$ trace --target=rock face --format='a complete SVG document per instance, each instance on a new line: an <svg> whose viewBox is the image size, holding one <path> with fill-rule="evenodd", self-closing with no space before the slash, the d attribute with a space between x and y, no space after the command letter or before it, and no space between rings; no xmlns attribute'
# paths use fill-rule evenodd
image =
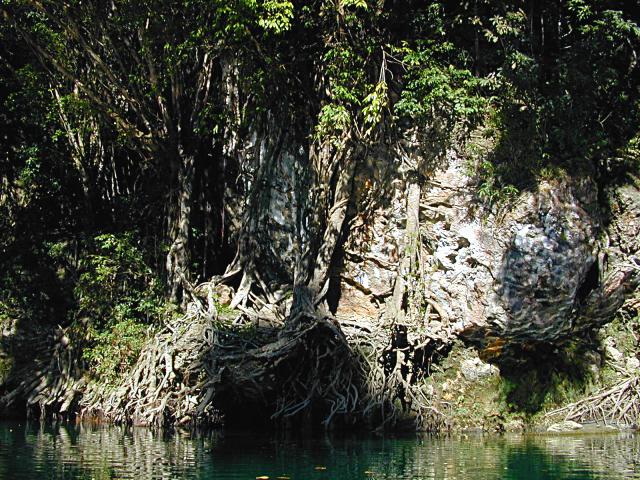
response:
<svg viewBox="0 0 640 480"><path fill-rule="evenodd" d="M428 295L441 309L440 321L486 350L486 359L498 355L505 344L552 343L568 338L575 330L597 326L599 316L610 318L634 283L637 276L629 267L624 275L605 262L601 239L614 227L618 254L615 261L618 266L625 261L623 251L636 252L640 207L636 187L626 187L615 194L621 215L628 217L625 221L618 217L608 227L603 225L597 186L591 180L564 178L540 182L535 191L521 192L505 206L489 208L480 202L465 159L450 153L444 165L427 175L422 185L420 220L423 246L430 257L431 270L425 275ZM405 222L405 183L396 180L389 204L375 212L366 255L348 257L343 276L343 296L338 307L338 317L355 311L349 289L357 288L360 296L368 298L367 316L384 315L384 308L378 300L393 287L393 280L406 239L396 233ZM607 281L612 275L617 281Z"/></svg>
<svg viewBox="0 0 640 480"><path fill-rule="evenodd" d="M493 322L498 325L501 333L526 340L554 340L571 330L571 312L579 298L578 294L596 260L596 226L593 217L581 206L587 203L594 204L595 186L587 185L572 186L559 183L555 185L544 185L541 193L530 195L527 221L532 223L521 223L516 216L509 218L512 235L498 278L501 305L507 313L498 312Z"/></svg>
<svg viewBox="0 0 640 480"><path fill-rule="evenodd" d="M485 360L499 354L505 344L554 343L567 338L574 332L588 329L608 321L637 283L637 266L628 264L640 248L640 192L632 182L604 195L592 180L568 176L539 182L534 189L516 194L503 204L489 205L478 198L476 181L470 173L469 159L451 150L436 163L418 158L420 154L384 149L370 153L355 171L348 218L339 259L332 259L330 308L339 321L376 323L382 317L402 323L397 306L389 310L388 299L393 295L398 276L406 275L406 259L412 236L406 230L413 216L419 216L419 232L425 296L432 307L423 320L426 328L436 325L440 335L460 335L484 348ZM304 210L305 180L300 176L301 146L286 141L277 149L254 135L243 150L254 152L256 169L244 187L249 192L253 183L267 185L254 200L260 211L244 223L251 223L243 240L260 276L252 279L269 296L277 286L291 284L295 271L295 235L305 236L309 213ZM419 212L410 212L410 190L419 190ZM409 141L405 149L415 148Z"/></svg>
<svg viewBox="0 0 640 480"><path fill-rule="evenodd" d="M432 228L437 240L434 254L442 267L431 276L430 286L440 302L451 309L454 317L462 320L466 329L518 342L537 341L554 341L568 333L572 326L571 313L580 299L580 290L593 268L597 255L596 235L598 224L595 208L596 187L588 182L555 181L542 183L537 192L522 192L511 211L482 212L476 209L471 186L460 159L453 159L446 170L436 175L433 188L427 192L427 196L442 197L445 191L451 192L447 203L439 206Z"/></svg>

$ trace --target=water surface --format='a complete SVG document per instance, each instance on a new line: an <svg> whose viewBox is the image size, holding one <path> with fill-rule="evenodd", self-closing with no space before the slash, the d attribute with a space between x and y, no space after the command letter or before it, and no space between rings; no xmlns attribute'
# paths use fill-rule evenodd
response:
<svg viewBox="0 0 640 480"><path fill-rule="evenodd" d="M526 480L535 479L640 479L640 436L628 434L553 436L520 436L452 438L437 438L426 436L390 437L329 435L311 436L250 433L215 432L204 435L157 435L146 429L105 426L46 425L0 422L0 479L234 479L252 480L260 476L287 477L292 480L395 479L481 480L498 479Z"/></svg>

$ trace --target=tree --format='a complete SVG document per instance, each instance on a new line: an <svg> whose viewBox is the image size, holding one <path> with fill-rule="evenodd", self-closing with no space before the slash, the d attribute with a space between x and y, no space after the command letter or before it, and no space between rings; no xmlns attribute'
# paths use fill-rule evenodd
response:
<svg viewBox="0 0 640 480"><path fill-rule="evenodd" d="M215 171L217 166L212 158L214 126L212 100L218 92L224 53L231 45L220 41L220 36L228 27L224 24L235 12L223 2L185 1L149 1L142 2L64 2L54 1L10 2L3 10L4 17L11 19L50 73L63 121L73 148L88 204L93 180L90 173L99 169L87 158L87 144L79 137L77 125L70 125L63 104L64 99L73 97L89 106L88 119L97 117L108 123L138 159L153 168L155 179L167 179L163 184L165 203L163 214L166 238L169 242L165 265L171 299L180 300L184 281L189 277L193 194L196 168ZM92 135L97 135L95 122L91 120Z"/></svg>

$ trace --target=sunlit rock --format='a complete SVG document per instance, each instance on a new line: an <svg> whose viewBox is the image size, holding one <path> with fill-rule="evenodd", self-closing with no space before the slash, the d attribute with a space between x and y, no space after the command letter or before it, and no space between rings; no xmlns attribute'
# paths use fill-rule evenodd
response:
<svg viewBox="0 0 640 480"><path fill-rule="evenodd" d="M551 425L547 428L547 432L558 433L569 432L583 429L583 425L573 421L568 420Z"/></svg>

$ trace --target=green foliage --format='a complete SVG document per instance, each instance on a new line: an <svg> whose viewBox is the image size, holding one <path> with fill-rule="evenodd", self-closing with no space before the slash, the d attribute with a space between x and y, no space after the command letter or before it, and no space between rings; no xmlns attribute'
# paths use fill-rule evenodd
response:
<svg viewBox="0 0 640 480"><path fill-rule="evenodd" d="M349 7L360 8L364 10L368 9L368 5L366 1L367 0L340 0L343 6L345 7Z"/></svg>
<svg viewBox="0 0 640 480"><path fill-rule="evenodd" d="M581 339L560 346L542 345L532 345L527 349L511 352L517 363L516 365L507 363L501 369L502 376L501 391L502 400L508 412L523 413L530 417L569 403L574 402L596 390L598 386L598 380L594 369L599 366L593 363L598 356L594 354L595 344Z"/></svg>
<svg viewBox="0 0 640 480"><path fill-rule="evenodd" d="M4 383L10 374L12 370L14 365L14 361L10 358L0 357L0 386ZM1 326L1 319L0 324Z"/></svg>
<svg viewBox="0 0 640 480"><path fill-rule="evenodd" d="M365 129L363 134L365 138L371 136L375 127L378 126L383 119L383 112L388 106L388 87L386 81L379 81L373 89L373 91L366 96L363 101L362 116L363 114L363 124Z"/></svg>
<svg viewBox="0 0 640 480"><path fill-rule="evenodd" d="M94 374L107 378L121 373L128 368L137 357L149 331L170 308L163 300L159 282L145 262L132 234L115 235L111 234L102 234L93 239L93 249L81 260L81 272L74 288L77 306L73 313L75 317L75 327L88 343L82 355L89 363L89 367Z"/></svg>
<svg viewBox="0 0 640 480"><path fill-rule="evenodd" d="M90 331L93 345L83 351L83 358L88 361L91 372L103 380L111 381L127 371L138 357L150 331L149 326L131 319L116 321L105 330L101 331Z"/></svg>
<svg viewBox="0 0 640 480"><path fill-rule="evenodd" d="M262 6L264 10L263 15L259 18L258 23L264 30L278 34L282 34L291 28L291 21L293 17L293 4L289 1L265 0Z"/></svg>
<svg viewBox="0 0 640 480"><path fill-rule="evenodd" d="M453 45L446 43L435 43L428 41L419 43L414 50L406 46L398 51L403 54L403 62L407 69L406 85L395 108L398 114L432 125L436 122L443 122L442 130L450 130L456 123L461 122L471 125L477 123L487 105L486 100L479 94L482 81L473 76L469 70L445 63L445 59L454 51Z"/></svg>
<svg viewBox="0 0 640 480"><path fill-rule="evenodd" d="M541 33L532 29L533 22L543 21L508 2L494 9L499 11L484 24L484 35L488 42L496 44L498 69L491 73L493 102L497 110L490 121L496 132L496 148L486 159L493 167L480 162L480 194L491 199L506 185L512 185L518 189L534 188L541 178L568 171L575 175L603 174L610 165L610 160L637 135L640 119L637 63L635 59L640 43L640 30L637 24L621 11L608 10L594 1L568 1L561 9L562 18L561 33L544 40ZM552 19L559 14L550 8L539 13Z"/></svg>
<svg viewBox="0 0 640 480"><path fill-rule="evenodd" d="M489 161L480 162L479 171L480 182L477 192L479 197L487 203L492 204L505 202L515 197L518 192L518 188L512 184L500 185L501 177L495 173L495 165Z"/></svg>
<svg viewBox="0 0 640 480"><path fill-rule="evenodd" d="M393 58L397 59L403 67L403 88L393 110L403 124L412 124L420 129L428 155L438 157L456 140L467 135L480 121L488 104L487 100L483 95L483 88L487 81L472 74L466 53L448 39L449 27L445 9L442 3L433 3L417 16L415 22L421 21L422 36L403 42L392 49Z"/></svg>
<svg viewBox="0 0 640 480"><path fill-rule="evenodd" d="M78 304L77 316L88 316L92 324L101 327L115 321L133 320L148 323L155 319L162 313L164 306L159 300L161 293L160 283L145 262L132 234L117 235L111 234L103 234L94 238L94 250L82 260L81 272L74 291Z"/></svg>
<svg viewBox="0 0 640 480"><path fill-rule="evenodd" d="M340 135L346 131L351 124L351 117L349 112L345 106L337 104L329 103L324 106L320 112L315 132L316 139L329 139L333 142L337 142Z"/></svg>
<svg viewBox="0 0 640 480"><path fill-rule="evenodd" d="M49 92L45 73L35 61L28 48L7 22L0 22L0 122L2 129L0 136L0 316L14 320L27 319L23 324L27 325L40 321L50 321L68 305L69 293L56 276L56 271L60 266L48 254L43 244L47 239L66 235L75 228L72 186L74 182L73 175L69 175L69 166L64 145L54 137L56 126L51 114L54 107Z"/></svg>

